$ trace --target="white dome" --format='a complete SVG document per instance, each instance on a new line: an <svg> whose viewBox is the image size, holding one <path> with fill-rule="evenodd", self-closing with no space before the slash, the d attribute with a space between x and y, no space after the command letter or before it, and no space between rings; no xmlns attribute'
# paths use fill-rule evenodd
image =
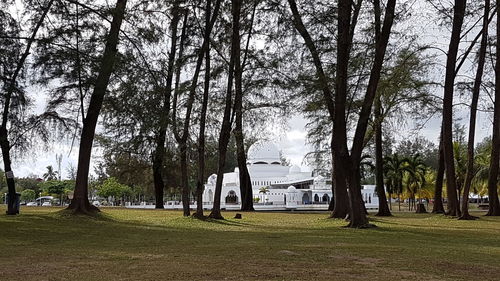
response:
<svg viewBox="0 0 500 281"><path fill-rule="evenodd" d="M260 141L250 146L248 150L248 162L252 164L281 164L280 156L280 152L276 144L269 142Z"/></svg>
<svg viewBox="0 0 500 281"><path fill-rule="evenodd" d="M290 166L289 173L290 174L302 173L301 172L301 168L299 166L295 165L294 164L291 168Z"/></svg>
<svg viewBox="0 0 500 281"><path fill-rule="evenodd" d="M297 191L295 187L294 186L290 186L287 188L287 192L290 193L296 193Z"/></svg>
<svg viewBox="0 0 500 281"><path fill-rule="evenodd" d="M239 168L237 167L234 168L234 173L239 173Z"/></svg>
<svg viewBox="0 0 500 281"><path fill-rule="evenodd" d="M216 183L217 176L216 174L212 174L212 175L208 177L207 182L210 185L215 185Z"/></svg>

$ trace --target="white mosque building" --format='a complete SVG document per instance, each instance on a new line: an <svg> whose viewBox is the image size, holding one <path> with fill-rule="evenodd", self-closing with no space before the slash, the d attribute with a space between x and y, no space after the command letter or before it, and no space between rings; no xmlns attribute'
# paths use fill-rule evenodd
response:
<svg viewBox="0 0 500 281"><path fill-rule="evenodd" d="M248 149L247 166L251 179L255 209L270 210L300 209L305 210L326 210L332 197L331 181L321 176L314 177L311 172L302 171L298 166L287 166L282 164L280 151L276 144L269 142L257 142ZM239 171L236 167L233 172L224 174L221 198L221 208L230 209L239 209L241 201L239 182ZM213 174L208 178L203 195L204 207L210 209L213 205L215 186L217 175ZM378 208L378 200L373 186L364 186L362 191L367 209Z"/></svg>

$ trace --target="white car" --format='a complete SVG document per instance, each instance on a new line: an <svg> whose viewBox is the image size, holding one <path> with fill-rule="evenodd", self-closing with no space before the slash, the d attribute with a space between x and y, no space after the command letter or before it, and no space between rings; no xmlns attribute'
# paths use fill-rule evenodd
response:
<svg viewBox="0 0 500 281"><path fill-rule="evenodd" d="M45 202L41 205L44 206L52 206L51 202Z"/></svg>
<svg viewBox="0 0 500 281"><path fill-rule="evenodd" d="M93 205L97 207L100 207L101 206L100 202L96 200L97 201L93 201L92 204Z"/></svg>
<svg viewBox="0 0 500 281"><path fill-rule="evenodd" d="M35 202L29 202L25 205L28 206L36 206L39 205Z"/></svg>

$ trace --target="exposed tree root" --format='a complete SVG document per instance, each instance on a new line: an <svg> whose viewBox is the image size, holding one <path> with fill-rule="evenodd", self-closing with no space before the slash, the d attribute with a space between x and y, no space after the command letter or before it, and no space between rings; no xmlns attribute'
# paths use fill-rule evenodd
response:
<svg viewBox="0 0 500 281"><path fill-rule="evenodd" d="M457 219L460 220L475 220L479 219L479 217L473 216L469 214L463 214Z"/></svg>
<svg viewBox="0 0 500 281"><path fill-rule="evenodd" d="M224 218L219 211L215 211L217 212L211 212L209 216L207 217L211 219L224 220Z"/></svg>

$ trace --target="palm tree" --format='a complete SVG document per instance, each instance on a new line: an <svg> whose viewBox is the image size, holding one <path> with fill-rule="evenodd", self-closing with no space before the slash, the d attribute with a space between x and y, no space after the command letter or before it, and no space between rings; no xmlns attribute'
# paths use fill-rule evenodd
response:
<svg viewBox="0 0 500 281"><path fill-rule="evenodd" d="M400 203L401 199L401 195L403 192L403 179L406 168L404 158L401 158L398 154L394 154L386 157L385 158L384 171L387 190L390 198L394 192L398 197L398 203L399 211L401 211L401 205Z"/></svg>
<svg viewBox="0 0 500 281"><path fill-rule="evenodd" d="M419 202L417 210L416 208L417 213L421 213L426 212L421 200L422 197L420 193L421 189L425 186L426 182L427 167L424 162L422 158L419 154L413 156L405 159L406 168L407 176L407 190L409 191L410 197L415 205L415 196L418 192L419 198L418 197Z"/></svg>
<svg viewBox="0 0 500 281"><path fill-rule="evenodd" d="M259 194L260 193L264 195L268 193L269 191L269 187L267 186L263 186L265 187L261 187L259 190ZM261 201L264 202L264 200Z"/></svg>
<svg viewBox="0 0 500 281"><path fill-rule="evenodd" d="M58 172L53 170L53 167L50 165L46 167L47 171L47 172L43 174L43 176L44 180L48 181L52 180L56 180L58 175Z"/></svg>

